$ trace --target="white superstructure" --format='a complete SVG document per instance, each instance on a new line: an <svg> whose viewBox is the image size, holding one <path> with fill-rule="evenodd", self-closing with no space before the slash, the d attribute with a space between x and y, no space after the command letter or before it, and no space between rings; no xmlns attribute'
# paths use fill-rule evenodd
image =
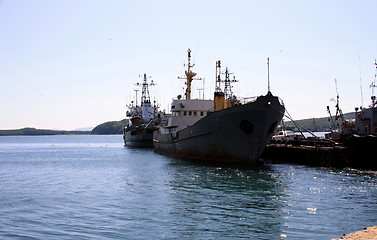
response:
<svg viewBox="0 0 377 240"><path fill-rule="evenodd" d="M172 117L169 119L167 127L177 127L176 132L182 129L192 125L198 121L202 118L208 115L209 111L213 108L213 100L191 99L192 100L180 99L174 99L171 106L172 112Z"/></svg>

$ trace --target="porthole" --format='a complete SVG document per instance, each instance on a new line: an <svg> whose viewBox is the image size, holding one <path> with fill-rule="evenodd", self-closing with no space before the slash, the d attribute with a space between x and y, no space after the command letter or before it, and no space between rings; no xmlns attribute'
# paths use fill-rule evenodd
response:
<svg viewBox="0 0 377 240"><path fill-rule="evenodd" d="M239 128L240 126L241 130L247 134L251 134L253 132L253 128L254 128L252 123L247 120L243 119L240 123Z"/></svg>

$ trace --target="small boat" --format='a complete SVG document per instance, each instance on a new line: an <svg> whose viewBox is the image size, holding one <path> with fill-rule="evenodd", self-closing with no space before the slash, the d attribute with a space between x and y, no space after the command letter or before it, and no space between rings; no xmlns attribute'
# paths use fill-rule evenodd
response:
<svg viewBox="0 0 377 240"><path fill-rule="evenodd" d="M256 163L260 155L264 149L268 141L272 136L285 111L285 108L281 100L269 91L266 95L257 97L240 99L233 95L231 83L236 82L236 79L230 79L230 74L227 67L225 73L225 79L221 80L221 61L216 61L216 88L214 94L214 100L196 99L191 99L191 82L195 79L196 73L192 72L191 55L190 48L188 51L188 68L185 72L186 78L186 87L185 100L180 95L176 100L174 98L171 106L172 114L165 125L160 125L158 131L155 132L153 141L156 152L163 154L181 158L198 160L203 161L217 161L235 163ZM222 83L225 85L223 91L221 87Z"/></svg>
<svg viewBox="0 0 377 240"><path fill-rule="evenodd" d="M129 124L123 127L123 137L125 146L133 148L153 148L153 134L156 129L156 106L152 106L150 99L149 91L148 86L154 85L153 81L148 85L146 73L144 75L144 79L142 83L135 84L138 86L142 86L141 106L138 106L137 101L137 95L136 98L136 105L133 105L133 101L129 107L129 109L126 114L129 119Z"/></svg>

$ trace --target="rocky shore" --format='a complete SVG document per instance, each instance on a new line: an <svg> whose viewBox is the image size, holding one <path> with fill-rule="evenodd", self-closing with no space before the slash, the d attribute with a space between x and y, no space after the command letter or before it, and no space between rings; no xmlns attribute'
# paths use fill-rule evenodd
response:
<svg viewBox="0 0 377 240"><path fill-rule="evenodd" d="M375 226L373 227L364 228L363 230L348 234L347 234L340 238L334 239L331 240L345 240L343 239L352 240L377 240L377 226Z"/></svg>

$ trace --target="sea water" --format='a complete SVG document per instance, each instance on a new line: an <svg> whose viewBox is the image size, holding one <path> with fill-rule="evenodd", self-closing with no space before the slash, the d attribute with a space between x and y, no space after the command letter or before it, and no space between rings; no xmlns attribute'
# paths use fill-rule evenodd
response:
<svg viewBox="0 0 377 240"><path fill-rule="evenodd" d="M0 239L222 239L330 239L377 224L377 172L371 172L346 169L317 168L299 165L266 163L255 166L235 166L216 164L206 164L168 157L157 154L151 149L132 149L124 148L121 135L104 136L75 135L71 136L28 136L0 137Z"/></svg>

